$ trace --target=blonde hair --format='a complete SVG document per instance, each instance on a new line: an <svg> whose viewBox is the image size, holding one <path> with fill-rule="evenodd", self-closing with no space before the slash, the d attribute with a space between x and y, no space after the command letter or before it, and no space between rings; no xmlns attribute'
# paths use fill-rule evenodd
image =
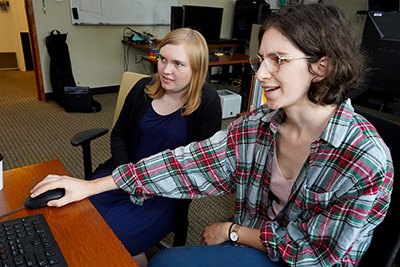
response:
<svg viewBox="0 0 400 267"><path fill-rule="evenodd" d="M192 78L189 85L189 88L183 96L184 104L182 108L184 111L181 116L187 116L194 112L200 105L201 101L201 90L206 78L208 67L208 46L203 36L198 31L187 28L181 28L170 32L166 36L162 41L160 45L160 49L167 44L177 45L184 44L185 50L189 59L190 64L192 71ZM145 90L146 94L153 99L159 99L164 95L165 91L162 87L158 72L154 76L152 80Z"/></svg>

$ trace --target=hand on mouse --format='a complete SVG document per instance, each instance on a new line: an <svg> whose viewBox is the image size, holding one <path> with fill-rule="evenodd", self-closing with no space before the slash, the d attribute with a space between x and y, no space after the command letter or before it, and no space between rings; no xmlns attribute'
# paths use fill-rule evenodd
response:
<svg viewBox="0 0 400 267"><path fill-rule="evenodd" d="M65 188L65 196L59 199L50 201L46 204L49 206L59 207L63 206L72 202L78 201L88 197L85 188L84 190L86 181L66 176L53 175L49 175L36 185L31 191L31 197L34 198L39 195L49 190L60 188Z"/></svg>
<svg viewBox="0 0 400 267"><path fill-rule="evenodd" d="M33 198L49 190L60 188L65 188L65 193L64 197L56 200L52 200L47 203L48 206L55 207L61 207L70 203L74 202L79 201L93 195L106 191L118 188L115 184L111 176L109 176L91 181L74 178L67 176L49 175L36 185L31 191L31 197Z"/></svg>

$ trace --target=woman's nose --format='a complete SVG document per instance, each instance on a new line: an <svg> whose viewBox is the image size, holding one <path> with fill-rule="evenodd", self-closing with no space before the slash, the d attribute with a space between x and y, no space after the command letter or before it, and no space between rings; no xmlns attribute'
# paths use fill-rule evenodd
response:
<svg viewBox="0 0 400 267"><path fill-rule="evenodd" d="M272 74L264 62L261 62L260 66L256 73L256 78L260 81L267 79L270 79L272 76Z"/></svg>
<svg viewBox="0 0 400 267"><path fill-rule="evenodd" d="M168 74L172 72L172 67L171 65L173 64L165 63L162 69L163 73L168 73Z"/></svg>

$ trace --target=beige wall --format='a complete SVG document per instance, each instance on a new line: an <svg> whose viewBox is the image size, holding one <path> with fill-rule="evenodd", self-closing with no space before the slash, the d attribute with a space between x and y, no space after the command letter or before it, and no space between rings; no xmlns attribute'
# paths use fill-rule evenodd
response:
<svg viewBox="0 0 400 267"><path fill-rule="evenodd" d="M29 31L26 13L25 8L25 4L24 0L13 0L9 3L14 6L12 14L12 19L14 39L17 40L16 43L17 58L19 69L24 71L26 70L23 49L21 41L20 42L21 38L20 34L21 32L28 33Z"/></svg>
<svg viewBox="0 0 400 267"><path fill-rule="evenodd" d="M46 1L46 15L42 10L42 1L37 1L33 0L34 10L42 69L45 93L52 92L49 75L49 67L50 59L47 52L44 39L53 29L57 29L63 33L68 32L67 42L70 54L74 77L77 84L92 87L90 88L118 85L124 70L124 46L120 42L122 38L124 26L76 26L71 24L70 5L69 0L53 1ZM180 5L188 4L193 5L202 5L224 7L224 14L221 38L230 38L231 34L230 24L232 26L234 4L235 0L221 0L215 1L203 0L201 4L194 0L180 0ZM130 61L129 70L144 73L151 73L151 67L147 61L141 64L135 64L135 55L145 53L132 47L129 52L130 56ZM159 38L163 38L169 32L170 26L139 26L135 25L130 27L140 32L148 30Z"/></svg>
<svg viewBox="0 0 400 267"><path fill-rule="evenodd" d="M0 53L15 52L16 52L16 48L14 39L12 37L12 29L11 14L9 10L5 10L0 9L0 34L1 38L0 43Z"/></svg>
<svg viewBox="0 0 400 267"><path fill-rule="evenodd" d="M25 10L24 0L9 0L10 7L5 10L0 9L0 52L11 52L16 53L18 64L19 69L23 71L25 70L25 64L20 34L22 32L29 32Z"/></svg>
<svg viewBox="0 0 400 267"><path fill-rule="evenodd" d="M45 93L52 92L49 75L49 64L50 60L46 48L44 38L54 29L58 29L63 33L68 32L67 44L69 48L74 77L78 85L90 86L92 88L118 85L124 69L124 46L120 42L122 38L124 26L76 26L71 24L70 5L70 0L46 1L46 15L42 10L42 1L32 0L34 8L40 56L41 60ZM234 7L235 0L180 0L179 5L197 5L219 7L224 8L221 38L230 38L232 30ZM367 8L366 7L367 0L326 0L344 8L355 23L356 29L361 34L364 22L356 22L355 11ZM151 73L151 67L148 62L135 64L135 54L144 54L144 52L133 48L129 51L130 59L129 70L147 74ZM169 26L135 26L130 27L140 32L148 30L159 38L163 38L169 32Z"/></svg>

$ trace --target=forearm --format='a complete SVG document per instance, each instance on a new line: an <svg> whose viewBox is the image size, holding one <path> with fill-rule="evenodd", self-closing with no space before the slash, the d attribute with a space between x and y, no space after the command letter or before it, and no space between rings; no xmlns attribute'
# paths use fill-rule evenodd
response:
<svg viewBox="0 0 400 267"><path fill-rule="evenodd" d="M242 226L236 225L237 224L233 225L232 229L237 231L239 238L237 241L237 243L247 246L255 248L263 252L267 252L266 251L261 239L260 240L260 235L261 233L259 229L254 229Z"/></svg>
<svg viewBox="0 0 400 267"><path fill-rule="evenodd" d="M152 156L136 164L127 164L119 166L113 173L113 177L116 184L122 189L130 193L134 202L136 197L139 204L150 195L154 195L175 198L199 198L206 195L220 195L233 193L235 189L234 185L231 180L231 171L232 167L228 166L229 161L225 160L225 143L222 139L226 136L222 131L211 138L199 143L193 143L185 147L181 147L174 150L167 150ZM211 151L214 153L204 153L204 151ZM193 155L200 155L194 158Z"/></svg>
<svg viewBox="0 0 400 267"><path fill-rule="evenodd" d="M115 183L111 175L105 177L96 179L91 181L90 191L89 189L88 191L90 195L90 196L94 195L107 191L118 189L118 187Z"/></svg>

